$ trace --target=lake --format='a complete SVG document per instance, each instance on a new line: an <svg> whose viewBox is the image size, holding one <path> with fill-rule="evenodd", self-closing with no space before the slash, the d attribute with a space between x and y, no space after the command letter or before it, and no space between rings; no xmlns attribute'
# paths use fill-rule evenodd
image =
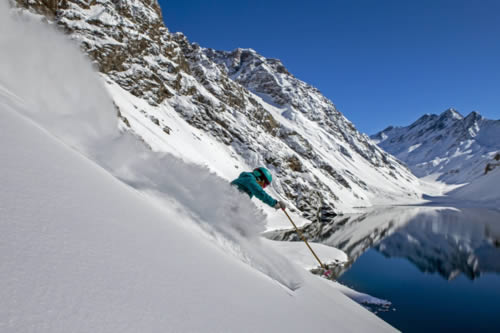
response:
<svg viewBox="0 0 500 333"><path fill-rule="evenodd" d="M500 332L500 211L470 208L410 207L385 207L362 214L337 216L328 223L313 223L303 227L302 231L309 240L342 249L351 259L345 266L333 269L338 281L354 289L391 302L392 306L388 309L370 308L380 317L403 332ZM294 231L274 231L268 235L271 239L298 241Z"/></svg>

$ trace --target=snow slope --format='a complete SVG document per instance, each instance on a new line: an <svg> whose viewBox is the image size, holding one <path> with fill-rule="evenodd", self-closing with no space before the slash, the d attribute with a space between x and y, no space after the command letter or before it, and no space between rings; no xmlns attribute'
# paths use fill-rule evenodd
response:
<svg viewBox="0 0 500 333"><path fill-rule="evenodd" d="M479 200L481 204L500 209L500 169L498 167L465 186L452 191L448 194L451 198L474 202Z"/></svg>
<svg viewBox="0 0 500 333"><path fill-rule="evenodd" d="M2 103L0 117L3 127L0 133L1 160L0 225L0 263L1 287L0 326L3 331L76 332L207 331L325 331L335 326L339 331L390 331L389 326L342 295L325 281L305 273L303 287L293 293L282 288L273 280L235 259L199 233L189 213L174 205L158 207L142 195L117 180L104 170L61 143Z"/></svg>
<svg viewBox="0 0 500 333"><path fill-rule="evenodd" d="M391 331L390 326L346 297L331 283L298 269L262 242L258 236L264 227L265 215L224 181L202 167L184 162L168 154L153 153L134 137L118 132L115 110L96 74L74 46L50 29L25 21L20 24L11 20L3 2L0 7L0 187L0 330L10 332L117 332L196 331L326 331L334 328L339 331Z"/></svg>

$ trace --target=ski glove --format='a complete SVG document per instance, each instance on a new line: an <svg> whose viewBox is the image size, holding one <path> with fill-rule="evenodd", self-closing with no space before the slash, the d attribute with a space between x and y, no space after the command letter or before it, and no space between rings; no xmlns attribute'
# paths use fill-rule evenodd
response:
<svg viewBox="0 0 500 333"><path fill-rule="evenodd" d="M278 201L274 207L276 209L286 209L287 207L286 203L283 201Z"/></svg>

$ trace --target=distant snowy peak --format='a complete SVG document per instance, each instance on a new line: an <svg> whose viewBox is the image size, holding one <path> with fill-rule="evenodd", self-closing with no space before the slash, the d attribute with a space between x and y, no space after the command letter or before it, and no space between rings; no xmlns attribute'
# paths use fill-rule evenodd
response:
<svg viewBox="0 0 500 333"><path fill-rule="evenodd" d="M458 111L452 108L450 108L440 114L439 118L445 119L456 120L460 120L464 118Z"/></svg>
<svg viewBox="0 0 500 333"><path fill-rule="evenodd" d="M394 155L406 163L417 176L422 177L432 174L440 174L439 179L451 183L461 183L468 182L479 177L488 160L492 158L496 152L500 150L500 120L488 120L475 111L465 117L453 109L449 109L439 115L431 114L426 114L410 125L405 127L395 127L391 126L371 137L378 145L388 152Z"/></svg>

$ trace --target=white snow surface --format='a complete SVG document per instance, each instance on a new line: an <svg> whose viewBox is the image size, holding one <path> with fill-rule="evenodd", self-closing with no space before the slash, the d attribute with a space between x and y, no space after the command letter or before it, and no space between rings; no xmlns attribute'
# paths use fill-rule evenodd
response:
<svg viewBox="0 0 500 333"><path fill-rule="evenodd" d="M302 267L309 270L317 267L320 265L307 247L303 242L273 241L265 239L264 242L279 252L285 255ZM323 264L328 264L332 263L341 264L347 262L348 259L346 254L342 251L336 248L323 245L324 244L313 243L309 243L314 252L317 254Z"/></svg>
<svg viewBox="0 0 500 333"><path fill-rule="evenodd" d="M303 242L275 241L265 239L264 242L279 252L282 253L291 259L295 263L308 270L319 266L315 258L312 256L310 251ZM310 245L322 262L327 265L334 263L338 265L342 265L346 263L348 259L347 255L342 251L336 248L330 246L326 246L322 244L309 242ZM392 302L377 298L367 294L359 292L337 282L332 282L335 288L345 295L358 303L367 305L390 306Z"/></svg>
<svg viewBox="0 0 500 333"><path fill-rule="evenodd" d="M0 157L0 298L0 330L8 332L116 332L203 331L328 331L332 329L345 332L389 331L393 328L343 295L334 284L303 271L265 244L259 236L265 225L265 214L207 168L185 162L167 153L153 153L134 137L118 132L115 109L100 80L77 48L49 28L18 18L19 22L9 17L6 3L0 5Z"/></svg>
<svg viewBox="0 0 500 333"><path fill-rule="evenodd" d="M498 167L465 186L452 191L448 194L451 198L475 202L479 201L478 204L493 207L500 209L500 169Z"/></svg>

